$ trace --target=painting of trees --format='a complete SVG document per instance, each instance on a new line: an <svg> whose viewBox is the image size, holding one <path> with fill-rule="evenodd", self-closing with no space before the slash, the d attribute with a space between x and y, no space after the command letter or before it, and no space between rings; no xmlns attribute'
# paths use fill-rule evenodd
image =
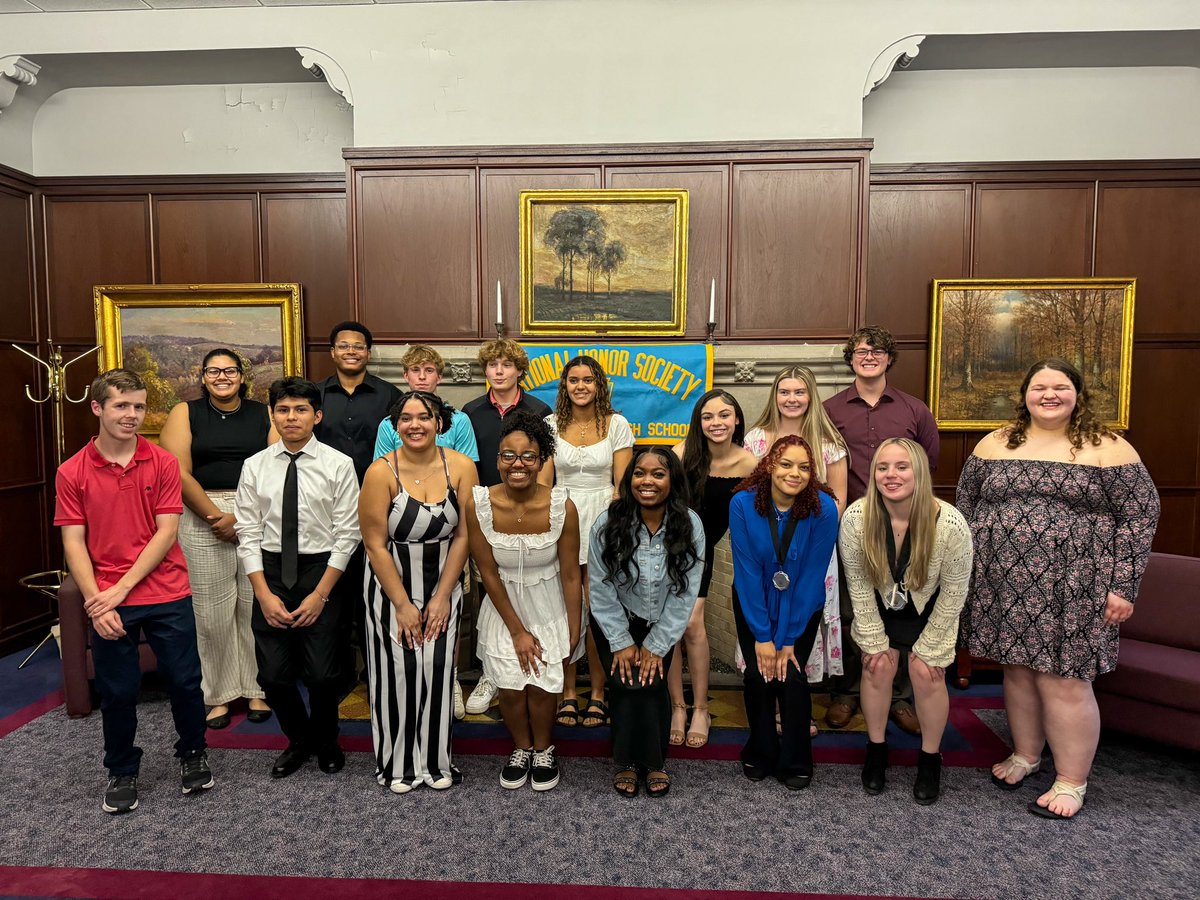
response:
<svg viewBox="0 0 1200 900"><path fill-rule="evenodd" d="M1122 428L1128 420L1128 396L1120 392L1127 387L1132 328L1133 281L1094 278L1083 282L1018 280L992 281L981 280L935 281L935 317L941 316L932 361L932 404L941 428L997 427L1010 417L1025 369L1034 360L1054 356L1064 358L1079 368L1087 382L1093 406L1105 421Z"/></svg>
<svg viewBox="0 0 1200 900"><path fill-rule="evenodd" d="M592 191L529 191L521 193L522 331L531 334L544 325L544 333L560 333L595 326L605 334L679 334L683 331L686 278L686 191L601 189Z"/></svg>

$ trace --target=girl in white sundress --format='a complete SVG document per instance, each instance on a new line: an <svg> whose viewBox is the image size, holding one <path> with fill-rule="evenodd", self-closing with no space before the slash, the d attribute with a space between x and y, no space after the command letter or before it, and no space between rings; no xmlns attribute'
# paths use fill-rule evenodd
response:
<svg viewBox="0 0 1200 900"><path fill-rule="evenodd" d="M560 779L551 739L557 696L563 689L564 665L578 639L582 593L579 564L579 518L565 488L539 485L537 475L554 451L555 439L546 422L522 412L504 420L497 461L501 483L493 487L475 486L467 512L471 550L487 595L480 610L479 649L485 674L499 689L499 708L516 746L499 776L502 788L518 789L528 781L536 792L553 789Z"/></svg>
<svg viewBox="0 0 1200 900"><path fill-rule="evenodd" d="M538 480L544 485L557 484L566 488L578 512L581 541L578 561L583 585L587 585L588 539L593 524L615 497L616 487L631 461L634 438L628 421L612 408L610 382L597 360L588 356L577 356L566 363L562 371L554 413L546 419L557 439L553 459L547 462ZM574 650L564 676L563 698L557 716L558 725L596 727L609 724L608 707L604 700L606 672L601 671L599 656L587 625L585 594L583 632L587 637ZM582 657L585 643L591 680L591 692L586 708L580 712L576 689L576 661Z"/></svg>

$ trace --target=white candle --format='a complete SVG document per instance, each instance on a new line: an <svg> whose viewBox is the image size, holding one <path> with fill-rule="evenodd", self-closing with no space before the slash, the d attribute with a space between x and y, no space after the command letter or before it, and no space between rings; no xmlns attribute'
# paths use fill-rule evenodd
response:
<svg viewBox="0 0 1200 900"><path fill-rule="evenodd" d="M715 324L716 320L715 315L715 278L713 278L711 283L710 292L710 303L708 321L710 323Z"/></svg>
<svg viewBox="0 0 1200 900"><path fill-rule="evenodd" d="M497 280L496 287L496 324L503 324L502 300L500 280Z"/></svg>

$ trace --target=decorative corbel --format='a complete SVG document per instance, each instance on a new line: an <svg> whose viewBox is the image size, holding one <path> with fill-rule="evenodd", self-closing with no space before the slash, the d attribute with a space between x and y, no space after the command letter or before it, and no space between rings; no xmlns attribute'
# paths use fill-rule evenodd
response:
<svg viewBox="0 0 1200 900"><path fill-rule="evenodd" d="M903 69L907 67L919 53L920 45L927 35L910 35L890 45L878 55L870 68L863 90L863 97L866 98L886 80L897 66Z"/></svg>
<svg viewBox="0 0 1200 900"><path fill-rule="evenodd" d="M0 57L0 114L12 103L19 87L36 85L41 66L19 55Z"/></svg>
<svg viewBox="0 0 1200 900"><path fill-rule="evenodd" d="M352 94L348 78L342 67L326 54L308 47L297 47L296 52L300 55L302 66L310 71L316 78L323 78L332 89L344 98L350 106L354 105Z"/></svg>

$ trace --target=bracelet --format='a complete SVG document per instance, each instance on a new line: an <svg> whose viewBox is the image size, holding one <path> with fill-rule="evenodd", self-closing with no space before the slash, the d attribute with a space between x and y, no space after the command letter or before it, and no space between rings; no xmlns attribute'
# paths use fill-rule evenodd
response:
<svg viewBox="0 0 1200 900"><path fill-rule="evenodd" d="M314 593L316 593L327 605L330 601L330 597L327 595L321 594L319 590L314 589Z"/></svg>

